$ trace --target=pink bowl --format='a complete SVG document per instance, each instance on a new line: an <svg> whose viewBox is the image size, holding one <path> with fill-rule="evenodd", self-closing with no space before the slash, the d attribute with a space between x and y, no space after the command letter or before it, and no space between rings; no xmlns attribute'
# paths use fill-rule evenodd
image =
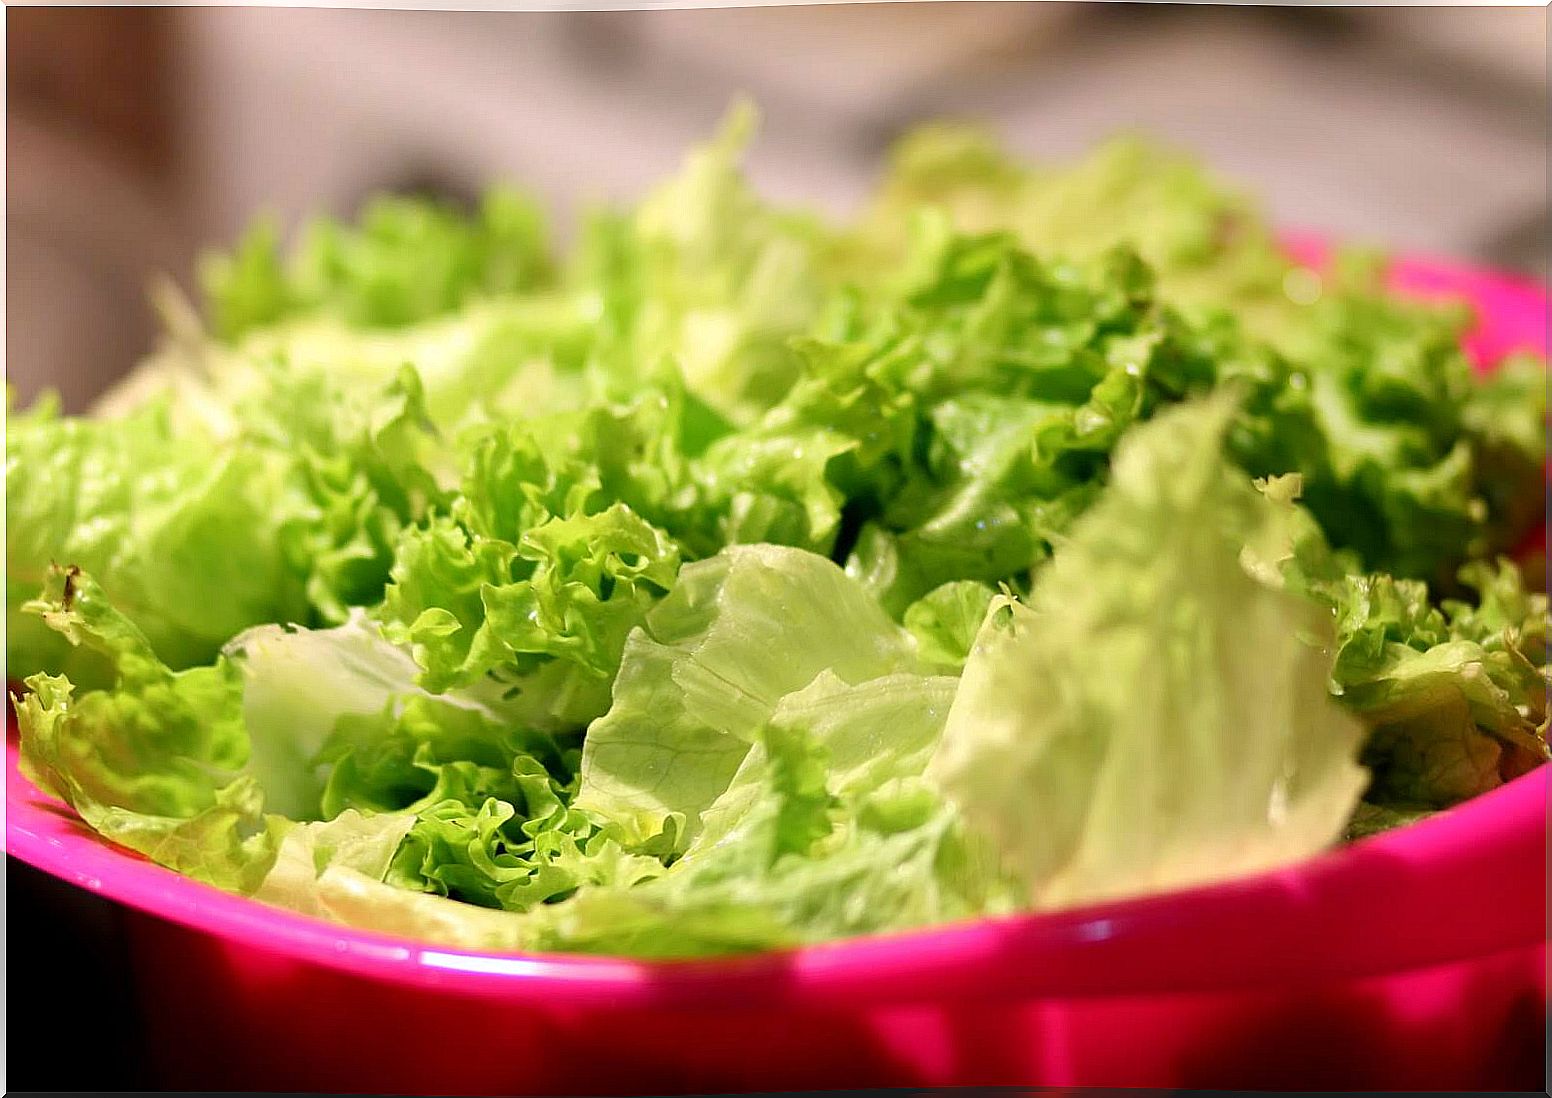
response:
<svg viewBox="0 0 1552 1098"><path fill-rule="evenodd" d="M1541 1079L1546 1009L1546 769L1416 826L1345 847L1285 871L1186 892L1052 915L1015 917L740 959L656 964L606 958L465 953L338 927L215 891L98 840L62 805L42 795L17 773L14 743L7 745L7 848L18 859L126 905L157 1084L168 1088L414 1093L680 1093L851 1087L982 1085L1342 1089L1534 1089ZM1468 297L1483 318L1468 347L1483 367L1520 345L1547 354L1549 301L1542 287L1437 261L1409 260L1392 272L1399 289ZM1295 237L1289 249L1311 263L1322 259L1320 244Z"/></svg>

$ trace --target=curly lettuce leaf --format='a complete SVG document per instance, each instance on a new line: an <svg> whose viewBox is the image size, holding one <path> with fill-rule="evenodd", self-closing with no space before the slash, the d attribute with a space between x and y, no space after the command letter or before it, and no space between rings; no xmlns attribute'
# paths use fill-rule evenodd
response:
<svg viewBox="0 0 1552 1098"><path fill-rule="evenodd" d="M474 445L463 487L446 512L402 533L379 615L393 639L407 645L422 668L421 685L438 692L495 676L518 702L525 722L550 731L578 730L608 707L610 687L629 633L674 582L683 552L674 538L623 501L622 496L655 513L674 513L651 443L662 406L649 395L631 410L548 417L485 435Z"/></svg>
<svg viewBox="0 0 1552 1098"><path fill-rule="evenodd" d="M237 668L242 682L241 713L252 746L245 771L259 782L271 809L295 820L325 819L351 808L379 812L412 807L439 785L440 762L459 766L509 768L519 756L540 755L560 766L561 749L549 738L516 725L511 707L492 683L434 696L415 684L419 668L407 652L390 642L359 610L343 626L314 630L265 625L244 632L227 645L222 659Z"/></svg>
<svg viewBox="0 0 1552 1098"><path fill-rule="evenodd" d="M1195 884L1272 867L1312 854L1339 837L1365 784L1357 760L1362 728L1328 696L1330 626L1317 605L1252 576L1240 561L1247 546L1284 519L1222 455L1233 404L1221 398L1168 411L1123 440L1107 494L1077 524L1035 586L1029 606L1006 600L986 625L968 664L939 748L928 769L973 827L989 837L1035 909L1064 906Z"/></svg>
<svg viewBox="0 0 1552 1098"><path fill-rule="evenodd" d="M1282 521L1268 526L1259 544L1247 547L1246 565L1264 582L1288 587L1328 612L1335 624L1331 691L1368 729L1362 760L1373 776L1348 832L1358 837L1401 824L1487 791L1547 760L1547 635L1550 624L1546 595L1528 590L1521 567L1508 560L1472 562L1460 571L1461 589L1476 591L1476 598L1435 600L1424 582L1361 571L1350 553L1333 552L1315 518L1297 504L1303 479L1295 475L1257 484Z"/></svg>
<svg viewBox="0 0 1552 1098"><path fill-rule="evenodd" d="M307 225L293 254L284 257L275 223L260 220L229 256L213 252L202 258L200 277L211 327L225 341L296 315L327 313L362 328L403 326L452 311L473 298L528 290L545 284L553 274L542 216L531 198L500 187L489 191L471 217L433 199L378 195L366 204L354 226L323 217Z"/></svg>
<svg viewBox="0 0 1552 1098"><path fill-rule="evenodd" d="M79 656L22 605L37 595L53 565L81 567L106 586L158 656L177 669L208 661L228 638L250 624L307 617L305 581L291 569L280 532L292 512L288 462L261 448L224 444L206 435L181 435L173 429L165 403L151 403L125 419L103 421L60 416L53 405L44 401L26 413L7 417L7 675L20 679L41 671L65 672L84 685L104 685L108 673L99 648L82 646Z"/></svg>
<svg viewBox="0 0 1552 1098"><path fill-rule="evenodd" d="M944 211L962 232L1009 231L1036 255L1083 259L1122 245L1135 249L1159 273L1169 299L1199 315L1231 302L1261 331L1279 331L1287 323L1290 303L1284 295L1284 279L1291 268L1255 207L1188 156L1135 135L1110 139L1070 165L1029 165L1012 156L989 131L971 125L940 123L921 126L900 141L861 229L865 242L887 255L898 247L898 227L915 210L926 206Z"/></svg>
<svg viewBox="0 0 1552 1098"><path fill-rule="evenodd" d="M1023 582L1065 527L1102 488L1109 452L1124 429L1159 405L1213 381L1215 368L1182 323L1154 300L1148 273L1127 253L1116 253L1090 265L1041 264L1002 235L970 237L952 233L939 218L921 221L908 266L872 298L830 320L819 335L796 344L801 373L788 394L756 422L713 443L692 470L708 501L725 509L724 541L788 543L841 559L896 615L933 588L957 579Z"/></svg>
<svg viewBox="0 0 1552 1098"><path fill-rule="evenodd" d="M473 949L518 949L531 947L524 923L515 916L386 883L391 863L415 818L409 813L365 814L349 809L332 820L301 824L290 829L281 842L273 866L252 893L257 900L307 915L368 930L413 937L426 942Z"/></svg>
<svg viewBox="0 0 1552 1098"><path fill-rule="evenodd" d="M1007 892L985 850L963 832L956 812L920 780L920 771L939 740L956 680L900 671L854 685L825 670L809 686L785 695L757 731L732 779L703 815L704 825L667 869L630 887L586 888L565 904L538 913L538 940L556 948L665 957L746 951L919 926L1005 907Z"/></svg>
<svg viewBox="0 0 1552 1098"><path fill-rule="evenodd" d="M294 570L303 576L314 622L343 622L352 607L369 606L381 598L399 531L425 517L441 501L444 494L429 466L438 433L426 410L421 382L413 368L403 367L393 381L364 402L341 397L322 376L303 371L280 379L266 395L245 411L240 446L265 446L291 458L289 514L279 525L278 540Z"/></svg>
<svg viewBox="0 0 1552 1098"><path fill-rule="evenodd" d="M682 169L628 213L598 213L584 226L573 278L586 288L599 316L595 360L618 393L651 373L664 359L677 363L691 391L730 422L745 423L783 396L798 371L788 341L813 323L835 281L830 267L831 235L809 216L773 207L758 196L744 178L739 165L757 119L751 105L742 102L730 110L717 136L689 154Z"/></svg>
<svg viewBox="0 0 1552 1098"><path fill-rule="evenodd" d="M787 779L773 779L770 794L752 809L737 842L727 842L635 888L583 890L566 903L537 911L534 943L541 948L665 958L745 952L914 927L965 917L985 909L982 861L966 847L952 812L928 795L877 797L873 814L836 823L813 822L818 847L785 848L783 836L792 830L804 793L782 788Z"/></svg>
<svg viewBox="0 0 1552 1098"><path fill-rule="evenodd" d="M1512 549L1536 519L1546 453L1544 368L1522 358L1479 386L1459 345L1470 316L1458 306L1404 301L1379 285L1384 266L1352 254L1326 274L1299 267L1282 254L1270 229L1255 208L1186 156L1135 137L1112 140L1070 166L1029 165L1016 160L983 130L934 124L904 138L859 230L860 251L875 263L902 262L912 249L907 225L920 210L931 210L962 234L1006 233L1039 258L1093 259L1120 245L1137 252L1157 275L1158 297L1198 325L1212 327L1227 317L1251 343L1271 348L1286 365L1266 393L1277 414L1271 423L1236 442L1235 455L1256 476L1299 470L1307 480L1306 500L1335 544L1358 551L1365 567L1448 586L1464 560ZM1219 346L1216 358L1243 352Z"/></svg>
<svg viewBox="0 0 1552 1098"><path fill-rule="evenodd" d="M360 616L341 628L323 631L255 630L234 642L231 657L245 677L244 711L255 746L249 768L276 807L294 819L334 821L354 817L402 820L396 843L375 878L396 888L454 899L467 904L518 911L568 895L583 884L629 880L661 868L655 860L626 856L587 815L572 809L580 754L574 737L556 737L524 725L518 707L492 682L434 695L415 685L418 669L411 657Z"/></svg>
<svg viewBox="0 0 1552 1098"><path fill-rule="evenodd" d="M169 295L161 302L166 332L162 345L95 401L93 415L118 418L149 401L169 400L175 424L193 426L220 435L236 431L246 406L265 399L271 380L267 366L280 361L295 370L322 371L340 396L361 400L391 383L408 362L422 380L426 410L449 441L466 427L580 406L586 390L584 366L593 343L593 329L579 294L560 289L477 302L450 314L403 328L361 330L329 315L303 316L250 332L232 345L211 339L184 303Z"/></svg>
<svg viewBox="0 0 1552 1098"><path fill-rule="evenodd" d="M169 670L137 627L110 604L96 580L78 569L55 567L48 574L42 597L24 606L72 644L86 646L101 656L113 676L107 689L80 691L64 676L40 673L27 677L28 693L14 698L21 743L21 770L35 785L67 802L93 830L172 869L226 888L252 889L270 868L283 824L262 814L262 790L244 771L249 743L242 717L242 686L235 668L225 661L180 671Z"/></svg>
<svg viewBox="0 0 1552 1098"><path fill-rule="evenodd" d="M1455 312L1390 298L1365 281L1347 289L1336 287L1312 305L1287 351L1309 400L1307 414L1319 430L1319 444L1300 455L1296 467L1305 475L1305 501L1337 546L1355 551L1365 568L1449 587L1461 562L1514 548L1533 520L1546 453L1544 375L1539 398L1530 395L1522 367L1512 365L1500 378L1477 379L1460 345L1467 321Z"/></svg>
<svg viewBox="0 0 1552 1098"><path fill-rule="evenodd" d="M103 669L84 660L66 664L60 642L18 612L52 563L77 566L91 573L167 664L177 669L211 661L225 642L248 626L275 621L316 625L343 621L351 606L368 605L380 599L399 532L437 506L443 495L429 466L439 441L426 412L418 375L408 367L379 389L346 395L324 372L274 362L259 371L262 383L220 432L173 417L165 400L156 400L117 419L60 418L47 403L12 419L7 433L8 609L10 674L23 676L44 667L67 671L78 685L101 685Z"/></svg>
<svg viewBox="0 0 1552 1098"><path fill-rule="evenodd" d="M38 786L63 798L103 835L182 872L216 885L313 910L317 898L296 875L308 857L321 869L342 842L356 853L338 867L363 873L362 844L370 834L374 879L412 890L517 910L568 893L584 883L630 879L658 863L626 857L610 845L593 821L571 809L578 749L515 723L498 691L487 689L432 696L415 685L416 664L359 614L342 627L319 631L263 626L240 635L213 665L171 672L88 574L57 568L46 598L28 607L70 640L101 651L116 673L112 688L79 692L64 676L34 675L17 703L25 772Z"/></svg>
<svg viewBox="0 0 1552 1098"><path fill-rule="evenodd" d="M913 639L832 562L803 550L767 545L732 547L715 557L685 566L674 589L629 637L608 712L590 725L583 750L582 783L576 805L608 820L628 845L658 845L663 853L682 849L702 826L702 815L728 787L758 733L784 697L810 684L823 671L853 685L896 672L918 670Z"/></svg>
<svg viewBox="0 0 1552 1098"><path fill-rule="evenodd" d="M1476 601L1446 600L1439 609L1430 604L1423 584L1377 576L1349 576L1326 593L1337 613L1338 656L1333 674L1342 702L1371 728L1364 759L1376 776L1366 798L1376 803L1442 808L1487 791L1548 760L1548 606L1545 594L1526 592L1519 568L1505 560L1495 566L1479 561L1463 570L1462 581L1477 591Z"/></svg>

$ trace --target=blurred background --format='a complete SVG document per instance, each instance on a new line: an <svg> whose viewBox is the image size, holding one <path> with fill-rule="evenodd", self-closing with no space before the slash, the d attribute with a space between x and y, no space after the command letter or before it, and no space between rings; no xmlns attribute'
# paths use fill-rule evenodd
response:
<svg viewBox="0 0 1552 1098"><path fill-rule="evenodd" d="M990 121L1020 153L1040 160L1067 157L1122 128L1140 128L1186 145L1263 197L1278 222L1540 273L1548 247L1546 9L1346 8L955 2L728 9L497 13L333 10L12 8L8 9L8 373L23 399L51 384L77 409L148 347L154 334L144 291L153 272L187 277L200 244L227 242L260 208L290 223L312 211L350 213L371 190L403 188L467 197L495 178L518 180L540 193L564 220L581 199L631 197L675 166L686 145L708 134L735 93L751 93L766 115L750 170L769 194L843 213L867 188L891 139L915 120L943 114Z"/></svg>
<svg viewBox="0 0 1552 1098"><path fill-rule="evenodd" d="M868 187L891 140L914 121L944 114L991 122L1023 156L1062 159L1121 129L1139 128L1186 145L1263 198L1278 223L1544 274L1548 244L1547 9L955 3L738 9L499 13L211 8L9 8L7 12L7 373L23 403L52 386L77 410L151 346L155 331L145 289L156 272L187 280L200 245L229 241L257 210L273 211L288 223L317 211L348 214L373 190L410 188L464 199L498 177L528 184L566 220L586 198L629 198L675 167L686 146L708 134L736 93L753 95L766 118L750 171L769 194L842 214ZM19 1089L116 1090L155 1086L154 1072L138 1059L140 1003L126 969L117 909L8 861L9 937L53 969L8 1019L9 1083ZM91 1054L58 1057L50 1039L83 1002L94 1003Z"/></svg>

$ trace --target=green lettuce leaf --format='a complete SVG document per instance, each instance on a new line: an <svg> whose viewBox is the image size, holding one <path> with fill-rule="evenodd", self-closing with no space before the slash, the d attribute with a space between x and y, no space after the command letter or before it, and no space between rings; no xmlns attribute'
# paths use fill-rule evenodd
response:
<svg viewBox="0 0 1552 1098"><path fill-rule="evenodd" d="M772 778L771 792L754 807L737 838L634 888L583 890L568 902L535 912L534 942L541 948L665 958L741 952L920 926L966 916L985 909L982 863L963 841L953 813L929 795L875 798L874 811L863 820L811 821L820 847L785 847L802 794L782 788L782 779Z"/></svg>
<svg viewBox="0 0 1552 1098"><path fill-rule="evenodd" d="M620 499L622 495L655 512L672 513L666 485L650 459L653 422L664 406L648 394L632 410L546 417L484 435L474 446L462 489L444 514L402 532L391 570L391 580L378 614L393 639L408 646L422 669L421 684L433 692L474 684L493 674L519 703L524 721L550 731L577 731L609 707L610 687L629 633L674 582L682 552L676 540Z"/></svg>
<svg viewBox="0 0 1552 1098"><path fill-rule="evenodd" d="M1514 367L1500 380L1477 381L1460 345L1467 319L1453 311L1400 302L1361 282L1348 289L1338 286L1311 306L1287 352L1299 370L1320 441L1292 465L1305 475L1305 501L1338 546L1354 550L1366 568L1449 587L1462 561L1513 548L1533 518L1525 503L1539 495L1547 444L1540 426L1545 416L1545 392L1536 403Z"/></svg>
<svg viewBox="0 0 1552 1098"><path fill-rule="evenodd" d="M986 617L996 593L987 585L973 581L953 581L937 588L907 608L903 616L903 624L916 640L923 660L957 674L962 670L973 649L975 639Z"/></svg>
<svg viewBox="0 0 1552 1098"><path fill-rule="evenodd" d="M1187 156L1138 136L1123 136L1105 142L1069 166L1031 165L1016 160L989 132L973 126L938 123L918 127L899 142L873 205L862 221L863 238L885 256L898 248L899 225L915 210L926 206L944 211L962 232L1009 231L1038 256L1095 257L1121 244L1136 250L1160 275L1169 299L1199 315L1229 303L1261 331L1280 331L1289 321L1290 303L1284 293L1284 278L1291 268L1253 205Z"/></svg>
<svg viewBox="0 0 1552 1098"><path fill-rule="evenodd" d="M557 289L534 294L472 303L455 313L402 328L362 330L330 315L302 316L249 332L233 345L211 339L187 304L168 293L159 301L166 330L162 345L96 401L92 412L106 418L120 417L149 401L168 400L175 423L224 435L236 431L247 407L266 400L273 378L267 367L278 361L295 370L326 374L333 399L365 400L392 383L408 362L421 378L427 412L449 441L467 427L580 406L586 393L585 367L594 336L580 294ZM439 455L438 471L456 476L458 468L451 455Z"/></svg>
<svg viewBox="0 0 1552 1098"><path fill-rule="evenodd" d="M986 851L963 832L957 815L919 776L941 733L956 684L953 678L898 672L853 685L825 670L806 688L786 694L758 730L729 784L703 814L704 826L665 871L627 887L585 888L566 904L537 913L539 941L553 948L669 957L776 947L930 924L1006 906L1008 892Z"/></svg>
<svg viewBox="0 0 1552 1098"><path fill-rule="evenodd" d="M103 421L62 416L47 401L22 414L7 417L7 667L13 680L46 670L66 673L84 685L105 685L109 673L100 649L84 645L78 656L23 605L37 595L53 565L82 567L106 587L161 659L177 669L208 661L233 634L256 622L307 618L305 581L290 568L280 532L290 513L286 463L258 448L221 444L207 436L180 437L172 428L165 403L150 404L126 419Z"/></svg>
<svg viewBox="0 0 1552 1098"><path fill-rule="evenodd" d="M254 744L249 769L276 807L292 819L334 821L356 818L401 820L393 847L373 877L396 888L452 898L467 904L518 911L567 895L583 884L632 879L661 868L655 860L626 856L588 816L572 809L580 753L574 737L556 737L523 725L519 709L492 681L434 696L414 684L419 669L407 652L388 642L373 624L360 615L345 626L323 631L254 630L235 641L230 654L246 679L244 711Z"/></svg>
<svg viewBox="0 0 1552 1098"><path fill-rule="evenodd" d="M390 862L415 818L407 813L365 814L349 809L330 820L304 823L288 829L278 848L275 862L253 893L256 899L311 915L328 915L316 880L325 869L350 870L374 881L381 881L387 873Z"/></svg>
<svg viewBox="0 0 1552 1098"><path fill-rule="evenodd" d="M531 199L508 189L492 189L471 218L437 200L379 195L367 203L355 225L320 217L305 227L299 245L288 258L282 255L278 231L272 221L259 221L229 256L213 252L203 258L199 272L211 326L227 341L294 315L328 313L358 327L399 327L452 311L470 299L541 287L553 274L541 214Z"/></svg>
<svg viewBox="0 0 1552 1098"><path fill-rule="evenodd" d="M570 809L580 755L576 747L517 724L499 690L486 688L432 696L413 683L419 668L359 613L343 626L323 631L260 626L237 637L215 664L174 672L165 667L133 624L110 605L95 580L77 570L55 569L45 598L28 606L71 641L98 649L114 670L112 688L79 693L64 676L35 675L17 701L24 772L41 788L63 798L103 835L200 880L273 900L290 896L306 911L317 901L296 875L309 858L322 870L330 849L344 843L357 853L370 836L377 881L476 903L519 909L568 893L584 883L631 879L660 868L654 860L628 858L607 840L593 821ZM339 867L365 873L359 856Z"/></svg>
<svg viewBox="0 0 1552 1098"><path fill-rule="evenodd" d="M680 171L627 214L600 212L584 225L574 278L587 287L599 317L596 362L619 391L650 375L665 358L677 363L691 391L729 421L743 424L784 395L798 369L787 342L814 321L834 280L830 272L831 237L812 217L771 207L754 192L740 172L740 159L757 120L752 106L743 102L732 108L715 138L691 153Z"/></svg>
<svg viewBox="0 0 1552 1098"><path fill-rule="evenodd" d="M273 810L296 820L328 819L347 807L378 812L410 807L437 787L440 762L510 768L517 756L542 755L561 768L561 748L551 738L514 724L513 708L493 682L434 696L415 684L419 669L408 653L388 640L359 610L344 625L322 631L265 625L244 632L227 645L223 658L237 668L242 681L241 710L252 748L245 771L257 780Z"/></svg>
<svg viewBox="0 0 1552 1098"><path fill-rule="evenodd" d="M1313 517L1296 503L1303 483L1297 475L1257 484L1279 515L1280 524L1269 524L1245 562L1263 582L1286 586L1326 610L1336 623L1331 692L1369 728L1362 759L1373 776L1349 832L1356 836L1372 834L1487 791L1547 760L1547 637L1549 622L1546 595L1527 590L1521 567L1508 560L1474 562L1461 569L1461 588L1477 592L1475 599L1433 599L1425 582L1360 571L1352 554L1332 551Z"/></svg>
<svg viewBox="0 0 1552 1098"><path fill-rule="evenodd" d="M808 685L824 670L852 685L918 666L911 636L891 621L868 595L829 560L801 550L768 545L738 546L684 568L672 593L653 609L628 639L608 712L590 725L584 746L578 806L608 820L628 845L656 844L662 853L682 849L700 827L701 814L724 792L758 733L784 697Z"/></svg>
<svg viewBox="0 0 1552 1098"><path fill-rule="evenodd" d="M386 883L391 862L415 818L407 813L364 814L349 809L332 820L301 824L290 829L280 844L274 864L253 893L257 900L307 915L370 930L413 937L425 942L472 949L519 949L532 947L524 924L518 917Z"/></svg>
<svg viewBox="0 0 1552 1098"><path fill-rule="evenodd" d="M251 889L269 872L283 824L263 816L259 784L243 771L249 748L241 710L242 688L236 669L226 661L174 672L160 660L141 631L110 604L95 579L78 569L55 567L49 572L42 596L24 607L71 643L88 647L103 658L112 675L111 688L79 692L66 677L39 672L26 680L28 693L13 699L18 718L22 773L42 790L63 799L98 833L177 871L226 888Z"/></svg>
<svg viewBox="0 0 1552 1098"><path fill-rule="evenodd" d="M346 394L323 372L273 362L256 371L264 381L219 433L173 417L163 398L114 419L62 418L46 403L12 420L7 435L7 520L15 534L7 540L10 674L24 676L44 667L66 670L78 685L102 685L104 672L95 654L66 666L59 641L18 612L52 563L89 571L171 668L210 662L226 641L250 625L279 621L314 625L341 622L351 608L380 600L400 531L440 503L442 493L429 466L437 441L416 372L407 367L377 391Z"/></svg>
<svg viewBox="0 0 1552 1098"><path fill-rule="evenodd" d="M1036 908L1051 908L1200 883L1275 866L1312 854L1339 837L1365 782L1356 760L1362 729L1328 696L1330 627L1317 605L1250 575L1240 558L1282 516L1222 455L1233 403L1221 398L1164 413L1123 441L1107 494L1080 520L1034 588L1030 607L1005 599L989 620L964 673L942 742L928 770L976 830L990 838Z"/></svg>
<svg viewBox="0 0 1552 1098"><path fill-rule="evenodd" d="M1446 600L1440 609L1430 604L1423 584L1380 576L1350 576L1328 590L1338 616L1338 654L1333 678L1344 704L1371 728L1364 759L1376 776L1367 798L1378 803L1442 808L1485 792L1547 760L1548 610L1546 595L1526 592L1519 568L1505 559L1495 566L1479 561L1463 570L1462 581L1479 592L1476 601Z"/></svg>

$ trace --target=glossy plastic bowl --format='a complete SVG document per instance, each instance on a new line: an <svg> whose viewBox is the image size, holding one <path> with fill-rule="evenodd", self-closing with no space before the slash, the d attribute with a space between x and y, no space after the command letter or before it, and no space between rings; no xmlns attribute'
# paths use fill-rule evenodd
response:
<svg viewBox="0 0 1552 1098"><path fill-rule="evenodd" d="M1014 917L732 960L655 964L605 958L467 953L341 928L210 889L104 843L17 774L14 744L8 746L7 841L11 856L126 905L156 1082L165 1088L414 1093L667 1093L963 1085L1344 1089L1527 1090L1540 1086L1546 1017L1546 771L1542 769L1431 820L1334 851L1291 869L1196 890L1053 915ZM1398 288L1469 297L1484 319L1469 346L1484 365L1517 346L1548 352L1547 291L1519 280L1418 259L1395 268ZM1294 239L1295 255L1318 263L1319 244Z"/></svg>

